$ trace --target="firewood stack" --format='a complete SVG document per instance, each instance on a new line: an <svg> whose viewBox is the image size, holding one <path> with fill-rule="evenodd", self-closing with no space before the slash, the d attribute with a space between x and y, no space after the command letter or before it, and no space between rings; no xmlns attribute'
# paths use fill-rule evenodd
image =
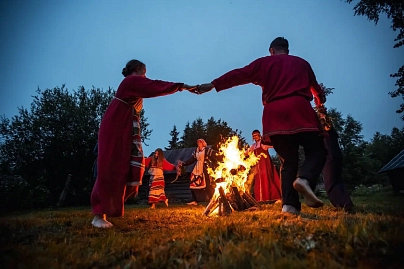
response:
<svg viewBox="0 0 404 269"><path fill-rule="evenodd" d="M248 209L260 207L260 204L249 194L245 192L240 193L239 189L236 187L232 187L230 192L225 193L223 188L219 186L219 195L215 194L205 209L202 215L209 216L218 209L218 216L226 216L230 214L233 210L238 211L243 211Z"/></svg>

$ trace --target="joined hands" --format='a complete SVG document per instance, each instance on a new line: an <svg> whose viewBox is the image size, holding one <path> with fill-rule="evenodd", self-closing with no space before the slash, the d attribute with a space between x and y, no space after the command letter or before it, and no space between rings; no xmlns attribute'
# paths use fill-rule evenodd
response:
<svg viewBox="0 0 404 269"><path fill-rule="evenodd" d="M198 86L196 89L196 94L201 94L211 91L214 87L215 86L211 83L207 83L199 85Z"/></svg>
<svg viewBox="0 0 404 269"><path fill-rule="evenodd" d="M202 94L210 91L216 86L211 83L203 83L205 84L195 85L191 86L187 84L185 84L182 86L182 90L186 90L192 93L197 94Z"/></svg>
<svg viewBox="0 0 404 269"><path fill-rule="evenodd" d="M183 84L182 88L180 89L183 90L187 90L191 92L195 90L199 85L193 85Z"/></svg>
<svg viewBox="0 0 404 269"><path fill-rule="evenodd" d="M203 84L194 86L190 86L186 84L184 84L183 88L184 90L188 90L189 92L200 95L201 94L211 91L214 87L215 86L211 83L207 83Z"/></svg>

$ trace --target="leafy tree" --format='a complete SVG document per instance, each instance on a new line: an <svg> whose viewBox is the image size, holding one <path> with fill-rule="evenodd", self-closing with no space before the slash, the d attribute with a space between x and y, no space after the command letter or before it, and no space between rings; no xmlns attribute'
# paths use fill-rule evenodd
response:
<svg viewBox="0 0 404 269"><path fill-rule="evenodd" d="M366 184L379 183L381 179L377 174L378 168L378 163L367 154L365 150L367 147L368 143L364 141L363 136L361 134L362 128L362 124L354 119L350 114L345 118L343 118L342 114L334 108L328 109L328 114L331 119L333 127L339 135L339 142L343 156L343 168L342 175L346 183L350 185ZM320 85L325 92L327 96L333 93L334 88L328 88L321 84Z"/></svg>
<svg viewBox="0 0 404 269"><path fill-rule="evenodd" d="M185 126L183 132L183 136L182 134L181 139L179 143L180 147L183 148L191 147L195 146L195 141L197 140L192 140L192 133L191 129L190 124L188 121Z"/></svg>
<svg viewBox="0 0 404 269"><path fill-rule="evenodd" d="M176 149L180 148L179 141L179 131L178 133L177 128L175 124L170 132L171 140L167 141L169 142L169 146L164 148L166 149L164 150L169 150Z"/></svg>
<svg viewBox="0 0 404 269"><path fill-rule="evenodd" d="M37 90L37 95L33 97L30 109L19 108L19 114L9 119L4 116L0 116L0 154L1 184L0 197L14 198L6 195L14 192L10 189L12 184L14 189L24 186L28 191L25 199L35 201L41 201L42 205L55 205L64 186L67 175L72 174L72 178L69 195L66 199L66 204L87 204L89 195L92 188L91 180L91 169L94 159L92 152L97 140L99 126L103 115L115 92L110 87L106 92L94 87L88 91L83 87L79 87L77 91L69 92L64 85L51 89ZM152 132L147 130L148 123L143 123L146 134ZM24 201L13 199L21 205ZM9 186L7 194L5 186Z"/></svg>
<svg viewBox="0 0 404 269"><path fill-rule="evenodd" d="M243 147L247 144L245 138L241 135L241 131L237 130L239 129L234 130L225 122L220 119L216 121L215 121L213 117L210 117L205 125L206 131L206 140L209 144L214 145L218 145L223 142L228 138L236 135L239 139L239 148Z"/></svg>
<svg viewBox="0 0 404 269"><path fill-rule="evenodd" d="M404 43L404 17L403 13L404 7L404 1L380 0L361 0L354 6L355 15L366 16L369 20L374 21L376 25L378 23L380 14L386 14L388 19L391 19L391 27L394 31L398 30L398 34L394 41L397 43L393 46L396 48L401 47ZM393 98L401 96L404 101L404 65L399 68L397 73L389 75L392 77L397 78L396 85L398 89L389 93ZM397 113L404 113L404 103L400 104L400 109L396 110ZM346 0L347 3L352 3L354 0ZM404 116L401 116L401 119L404 120Z"/></svg>
<svg viewBox="0 0 404 269"><path fill-rule="evenodd" d="M320 83L319 84L319 85L323 91L324 91L326 96L327 96L333 93L333 90L336 88L327 88L324 84Z"/></svg>
<svg viewBox="0 0 404 269"><path fill-rule="evenodd" d="M371 158L378 162L376 168L378 171L402 150L404 149L404 126L401 130L395 127L391 130L391 135L383 135L378 132L374 134L373 138L371 140L366 149L366 154Z"/></svg>
<svg viewBox="0 0 404 269"><path fill-rule="evenodd" d="M380 168L380 162L371 156L367 151L369 144L368 142L364 141L362 134L361 136L362 127L361 123L357 121L349 114L346 118L342 118L342 114L334 109L330 109L329 114L333 120L333 125L339 135L339 142L343 156L343 167L342 176L347 185L357 185L361 184L368 185L385 182L385 178L382 176L377 174Z"/></svg>
<svg viewBox="0 0 404 269"><path fill-rule="evenodd" d="M190 135L191 141L195 141L194 142L193 144L196 145L196 143L197 139L206 137L206 131L204 123L202 119L200 118L198 118L192 122L190 132L191 130Z"/></svg>
<svg viewBox="0 0 404 269"><path fill-rule="evenodd" d="M145 112L143 108L140 112L140 124L141 128L140 129L141 135L141 139L142 143L143 143L147 146L149 145L147 144L146 144L145 140L149 140L151 138L149 138L153 130L152 129L150 130L146 128L150 125L149 124L147 121L149 119L144 116Z"/></svg>
<svg viewBox="0 0 404 269"><path fill-rule="evenodd" d="M191 147L195 147L197 139L202 138L210 145L216 148L220 142L224 142L225 139L234 135L238 135L240 142L240 147L245 146L245 138L241 136L241 132L237 130L233 130L232 128L228 126L227 122L223 121L220 118L217 122L212 116L205 124L202 119L198 118L190 124L189 122L186 124L182 135L179 144L181 148ZM171 137L173 135L170 133Z"/></svg>

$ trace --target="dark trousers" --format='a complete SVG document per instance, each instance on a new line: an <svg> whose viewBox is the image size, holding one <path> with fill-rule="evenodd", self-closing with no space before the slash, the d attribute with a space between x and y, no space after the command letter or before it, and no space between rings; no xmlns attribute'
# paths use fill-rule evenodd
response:
<svg viewBox="0 0 404 269"><path fill-rule="evenodd" d="M325 188L330 201L335 207L345 208L343 209L350 210L354 206L352 201L344 184L342 178L342 166L343 158L341 150L338 141L338 134L332 127L329 131L325 132L324 139L324 143L327 153L326 162L322 171Z"/></svg>
<svg viewBox="0 0 404 269"><path fill-rule="evenodd" d="M297 210L301 210L301 204L299 200L298 192L294 189L293 184L294 180L298 177L308 180L310 187L314 190L318 178L323 168L326 159L323 137L319 136L319 132L303 132L299 133L286 135L275 135L270 137L274 149L282 160L281 175L282 205L289 205L294 206ZM304 147L305 159L299 170L299 146Z"/></svg>

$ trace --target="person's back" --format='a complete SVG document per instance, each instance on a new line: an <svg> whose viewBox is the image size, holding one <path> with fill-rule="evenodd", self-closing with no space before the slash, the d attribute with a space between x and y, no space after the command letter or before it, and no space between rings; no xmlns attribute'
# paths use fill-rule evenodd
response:
<svg viewBox="0 0 404 269"><path fill-rule="evenodd" d="M294 96L301 96L310 101L314 98L310 89L311 85L318 85L311 67L307 61L299 57L286 54L279 54L277 55L268 56L260 58L253 62L255 68L254 72L256 72L256 80L254 83L262 87L262 100L264 105L278 99Z"/></svg>
<svg viewBox="0 0 404 269"><path fill-rule="evenodd" d="M298 192L302 193L308 207L323 207L323 202L316 197L312 189L315 185L316 178L320 173L325 161L325 151L322 139L319 135L321 128L317 115L310 103L314 96L316 104L321 104L325 102L325 94L317 82L311 67L306 61L298 57L289 55L289 44L286 38L278 37L271 42L269 50L271 56L259 58L243 68L235 69L215 79L210 83L202 84L194 92L200 94L215 88L217 92L248 83L253 83L262 87L262 100L264 107L262 119L263 129L263 143L272 143L273 147L283 161L281 173L282 183L282 212L297 214L301 209ZM303 165L299 168L298 164L299 160L298 155L299 146L303 146L305 153L305 159Z"/></svg>

